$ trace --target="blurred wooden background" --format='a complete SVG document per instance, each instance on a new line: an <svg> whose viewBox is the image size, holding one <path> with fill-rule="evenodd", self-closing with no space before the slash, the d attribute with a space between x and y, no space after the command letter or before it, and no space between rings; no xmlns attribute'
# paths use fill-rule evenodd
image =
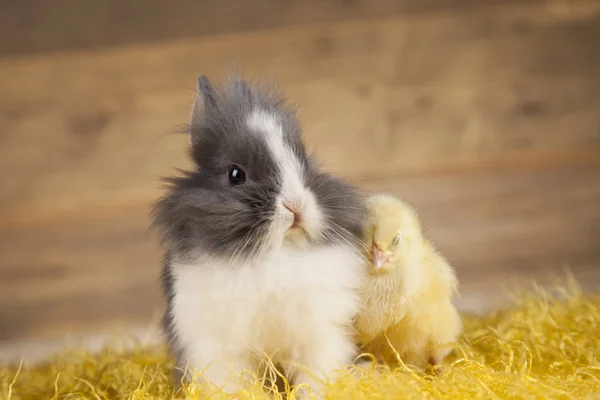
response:
<svg viewBox="0 0 600 400"><path fill-rule="evenodd" d="M478 307L495 302L513 279L547 281L567 267L590 289L600 284L600 1L383 0L254 0L157 1L107 0L100 2L7 0L0 7L0 341L62 337L67 333L83 334L123 326L146 325L163 307L158 286L159 257L153 235L148 230L148 207L159 195L159 178L186 164L186 137L171 133L188 119L197 75L204 73L218 81L233 61L250 77L273 73L289 96L300 105L308 143L332 171L346 176L366 189L391 192L413 202L421 212L429 235L455 265L461 280L464 306Z"/></svg>

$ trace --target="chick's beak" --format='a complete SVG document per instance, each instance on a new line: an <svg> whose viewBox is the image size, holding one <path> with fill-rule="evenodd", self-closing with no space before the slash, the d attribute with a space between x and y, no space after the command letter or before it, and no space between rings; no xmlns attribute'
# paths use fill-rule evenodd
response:
<svg viewBox="0 0 600 400"><path fill-rule="evenodd" d="M388 262L388 258L389 258L379 247L375 246L374 246L372 250L372 255L371 253L373 269L378 270L379 270L382 266Z"/></svg>

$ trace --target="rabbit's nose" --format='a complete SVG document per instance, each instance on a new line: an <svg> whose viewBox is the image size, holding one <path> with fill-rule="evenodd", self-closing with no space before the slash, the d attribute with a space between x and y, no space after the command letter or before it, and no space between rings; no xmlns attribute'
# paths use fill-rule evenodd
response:
<svg viewBox="0 0 600 400"><path fill-rule="evenodd" d="M296 203L284 201L282 204L288 210L293 214L294 219L290 229L297 227L301 222L301 212L300 208Z"/></svg>

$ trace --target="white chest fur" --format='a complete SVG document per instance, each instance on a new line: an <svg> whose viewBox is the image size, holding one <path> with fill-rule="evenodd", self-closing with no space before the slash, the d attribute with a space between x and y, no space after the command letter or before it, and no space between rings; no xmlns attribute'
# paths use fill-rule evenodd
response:
<svg viewBox="0 0 600 400"><path fill-rule="evenodd" d="M233 361L241 368L248 368L248 355L267 353L276 360L282 358L320 369L336 368L341 363L351 362L353 346L349 336L351 321L358 310L357 290L362 281L363 260L345 246L330 246L306 251L284 249L272 256L253 265L230 265L225 261L210 260L193 264L172 264L174 280L174 296L171 310L174 332L185 359L192 367L201 368L212 362Z"/></svg>

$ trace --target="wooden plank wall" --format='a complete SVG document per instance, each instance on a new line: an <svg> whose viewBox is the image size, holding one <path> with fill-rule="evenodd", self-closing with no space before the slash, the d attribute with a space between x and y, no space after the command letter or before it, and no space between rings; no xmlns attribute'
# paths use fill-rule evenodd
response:
<svg viewBox="0 0 600 400"><path fill-rule="evenodd" d="M286 7L265 0L248 9L240 1L206 2L205 14L195 9L194 2L149 2L143 12L132 7L133 1L96 3L88 11L68 0L41 5L29 0L3 5L0 27L0 228L0 340L49 337L107 329L116 324L146 324L162 307L158 286L159 257L153 236L148 232L148 207L159 194L157 179L188 163L184 157L186 137L171 133L188 118L196 77L202 72L218 80L233 60L249 77L272 73L301 109L308 145L323 159L330 170L346 176L368 190L387 191L411 200L421 212L428 232L458 269L465 299L479 304L501 296L505 284L514 277L544 279L567 265L588 285L600 284L600 5L597 1L549 2L420 1L286 2Z"/></svg>

